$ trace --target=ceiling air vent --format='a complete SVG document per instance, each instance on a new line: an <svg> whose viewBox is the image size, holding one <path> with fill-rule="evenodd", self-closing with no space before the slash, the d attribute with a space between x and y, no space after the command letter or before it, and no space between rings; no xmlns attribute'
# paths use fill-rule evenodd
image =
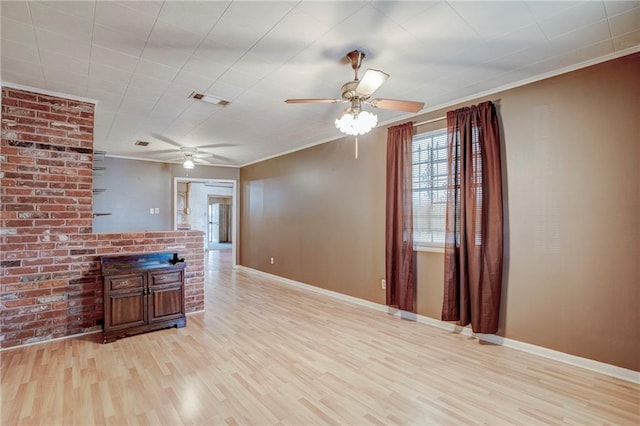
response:
<svg viewBox="0 0 640 426"><path fill-rule="evenodd" d="M151 143L147 141L137 140L134 145L139 146L145 147L149 145Z"/></svg>
<svg viewBox="0 0 640 426"><path fill-rule="evenodd" d="M197 92L193 91L189 96L191 98L216 105L225 106L231 103L230 101L210 95Z"/></svg>

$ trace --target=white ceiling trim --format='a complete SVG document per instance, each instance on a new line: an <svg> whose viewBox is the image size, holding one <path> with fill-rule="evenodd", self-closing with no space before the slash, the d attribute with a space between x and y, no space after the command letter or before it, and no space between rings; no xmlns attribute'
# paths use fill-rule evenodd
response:
<svg viewBox="0 0 640 426"><path fill-rule="evenodd" d="M5 87L48 95L82 102L90 103L94 105L97 105L99 101L94 99L87 98L58 92L44 89L27 86L10 82L0 81L0 87Z"/></svg>

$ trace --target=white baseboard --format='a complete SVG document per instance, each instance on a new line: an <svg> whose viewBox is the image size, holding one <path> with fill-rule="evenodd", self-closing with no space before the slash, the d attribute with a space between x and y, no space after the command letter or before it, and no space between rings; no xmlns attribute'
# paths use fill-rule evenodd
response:
<svg viewBox="0 0 640 426"><path fill-rule="evenodd" d="M496 335L484 335L474 335L480 339L487 342L511 348L539 356L582 368L613 377L637 384L640 384L640 372L578 356L511 339Z"/></svg>
<svg viewBox="0 0 640 426"><path fill-rule="evenodd" d="M307 284L244 266L238 265L235 269L281 282L288 285L347 302L373 309L377 311L400 316L404 318L452 332L475 338L490 343L514 349L582 368L640 385L640 372L589 359L577 356L492 334L479 334L473 333L470 327L462 327L457 325L421 315L394 309L384 305Z"/></svg>
<svg viewBox="0 0 640 426"><path fill-rule="evenodd" d="M367 307L381 312L390 313L388 306L369 301L337 292L325 289L293 280L258 270L244 266L238 264L237 269L241 271L244 271L267 278L276 280L288 285L331 297L337 299L358 305Z"/></svg>

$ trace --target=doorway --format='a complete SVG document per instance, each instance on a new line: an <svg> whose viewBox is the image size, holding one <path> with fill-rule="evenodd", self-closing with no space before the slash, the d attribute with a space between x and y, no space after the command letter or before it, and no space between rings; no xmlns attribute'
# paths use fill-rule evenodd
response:
<svg viewBox="0 0 640 426"><path fill-rule="evenodd" d="M208 195L207 222L207 233L208 249L224 249L231 248L233 240L232 233L232 198L227 196L214 196Z"/></svg>
<svg viewBox="0 0 640 426"><path fill-rule="evenodd" d="M216 251L215 255L224 254L225 262L225 268L232 268L236 267L237 251L237 182L232 180L190 178L176 178L174 180L173 229L178 230L197 230L204 233L205 265L209 265L211 252Z"/></svg>

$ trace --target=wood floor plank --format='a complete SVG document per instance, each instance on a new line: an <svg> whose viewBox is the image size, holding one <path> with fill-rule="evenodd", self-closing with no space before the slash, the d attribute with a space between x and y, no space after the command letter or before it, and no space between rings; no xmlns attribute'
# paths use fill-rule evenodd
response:
<svg viewBox="0 0 640 426"><path fill-rule="evenodd" d="M245 272L228 270L229 260L218 252L210 261L206 275L206 312L189 315L187 328L162 330L101 345L98 335L46 343L2 352L0 363L2 386L1 425L126 425L201 425L414 424L640 424L640 386L579 368L494 345L329 298Z"/></svg>

